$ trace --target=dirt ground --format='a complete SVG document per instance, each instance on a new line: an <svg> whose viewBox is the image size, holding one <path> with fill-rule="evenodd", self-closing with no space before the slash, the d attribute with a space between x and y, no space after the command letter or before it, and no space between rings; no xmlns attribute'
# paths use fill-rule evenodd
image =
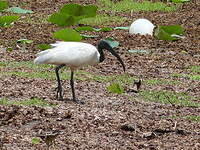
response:
<svg viewBox="0 0 200 150"><path fill-rule="evenodd" d="M186 107L145 101L136 93L128 93L120 95L109 93L106 89L107 85L93 81L75 81L76 93L79 99L85 101L84 105L76 104L72 102L59 101L55 100L55 94L54 90L57 81L41 79L32 79L24 78L13 75L8 77L3 76L0 81L0 98L5 97L9 99L21 100L28 99L35 97L47 100L51 103L58 104L58 107L17 106L15 105L8 106L0 105L0 149L5 150L26 150L37 149L39 150L48 149L49 139L55 137L54 144L49 149L71 149L83 150L87 149L122 150L135 150L139 149L160 150L196 150L200 149L200 122L182 118L170 118L166 116L189 116L191 115L200 116L200 109L197 107ZM199 80L190 80L184 77L172 77L171 73L183 73L187 74L190 66L200 66L200 3L198 1L186 3L175 12L134 12L131 17L129 13L117 13L119 15L128 17L128 21L121 24L115 24L112 26L128 26L134 19L144 17L159 25L179 24L185 28L186 38L175 42L168 42L157 40L149 36L129 35L128 31L120 30L116 30L109 32L102 32L98 38L84 40L87 42L96 45L99 40L106 37L112 37L119 41L120 45L118 52L126 64L127 72L130 76L141 78L142 80L149 79L166 79L172 81L181 81L179 85L153 85L142 84L142 90L168 90L178 92L186 92L190 95L196 97L196 102L200 102L200 85ZM51 43L56 41L51 37L51 33L57 29L56 26L51 24L29 23L19 21L9 28L1 28L0 36L1 44L5 46L14 47L13 52L0 51L0 61L32 61L38 51L36 45L43 43ZM65 0L40 0L28 1L10 0L10 5L16 6L23 2L28 4L22 7L30 9L37 13L32 14L31 18L35 20L39 19L56 11L64 4L70 2ZM105 75L124 74L118 63L108 54L105 61L100 65L84 68L84 70L97 74ZM12 42L23 37L35 41L27 47L28 51L21 51ZM145 49L153 51L151 55L141 54L129 54L128 49ZM64 81L65 90L64 92L66 97L71 97L71 93L69 81ZM72 2L83 4L96 4L96 0L76 0ZM33 144L32 139L39 136L47 136L38 144ZM24 70L24 68L18 68L18 70Z"/></svg>

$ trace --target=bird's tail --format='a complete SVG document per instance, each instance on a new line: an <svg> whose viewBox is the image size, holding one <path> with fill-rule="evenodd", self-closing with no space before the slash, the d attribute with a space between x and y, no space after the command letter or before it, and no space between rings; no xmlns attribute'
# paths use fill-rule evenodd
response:
<svg viewBox="0 0 200 150"><path fill-rule="evenodd" d="M34 61L35 64L45 64L50 58L48 56L49 51L47 50L45 51L43 51L37 54L36 56L37 56Z"/></svg>

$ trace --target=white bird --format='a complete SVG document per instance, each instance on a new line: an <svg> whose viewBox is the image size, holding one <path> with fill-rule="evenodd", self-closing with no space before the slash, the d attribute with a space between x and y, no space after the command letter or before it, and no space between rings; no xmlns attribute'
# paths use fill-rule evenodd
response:
<svg viewBox="0 0 200 150"><path fill-rule="evenodd" d="M156 26L150 21L146 19L142 18L138 19L134 21L133 22L130 27L129 29L129 33L132 34L137 34L144 35L148 34L152 36L153 35L153 31Z"/></svg>
<svg viewBox="0 0 200 150"><path fill-rule="evenodd" d="M125 73L125 66L121 58L120 57L112 48L106 41L102 40L98 44L97 48L94 46L90 44L81 42L57 42L54 44L50 44L54 47L41 52L40 52L35 56L37 56L35 60L34 59L34 63L39 64L49 64L58 65L55 69L58 85L56 89L57 89L57 93L56 97L58 98L58 93L59 95L59 99L63 101L62 88L62 87L59 75L59 71L62 67L67 66L71 69L71 76L70 83L72 91L72 100L75 102L79 103L83 103L83 102L75 98L74 82L73 78L74 72L74 70L78 69L80 67L88 65L93 65L104 61L105 57L104 56L103 48L104 49L108 50L111 54L115 56L122 65L124 71Z"/></svg>

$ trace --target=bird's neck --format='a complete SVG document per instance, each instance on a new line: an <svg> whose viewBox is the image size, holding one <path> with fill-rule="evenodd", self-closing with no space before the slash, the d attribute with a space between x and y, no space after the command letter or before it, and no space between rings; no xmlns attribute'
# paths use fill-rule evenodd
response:
<svg viewBox="0 0 200 150"><path fill-rule="evenodd" d="M105 59L104 53L102 48L98 46L98 51L100 55L99 62L103 62Z"/></svg>

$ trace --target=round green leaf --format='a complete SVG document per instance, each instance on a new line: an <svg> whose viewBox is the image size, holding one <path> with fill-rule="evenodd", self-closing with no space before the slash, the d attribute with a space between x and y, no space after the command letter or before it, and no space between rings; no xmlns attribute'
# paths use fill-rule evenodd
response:
<svg viewBox="0 0 200 150"><path fill-rule="evenodd" d="M0 12L7 8L8 8L8 2L6 1L0 1Z"/></svg>
<svg viewBox="0 0 200 150"><path fill-rule="evenodd" d="M51 15L48 20L50 22L59 25L57 26L61 26L61 27L74 25L76 21L74 17L63 13L55 13Z"/></svg>
<svg viewBox="0 0 200 150"><path fill-rule="evenodd" d="M63 29L55 32L53 33L53 37L60 40L67 41L81 41L82 37L79 33L72 29L68 28L67 29Z"/></svg>

